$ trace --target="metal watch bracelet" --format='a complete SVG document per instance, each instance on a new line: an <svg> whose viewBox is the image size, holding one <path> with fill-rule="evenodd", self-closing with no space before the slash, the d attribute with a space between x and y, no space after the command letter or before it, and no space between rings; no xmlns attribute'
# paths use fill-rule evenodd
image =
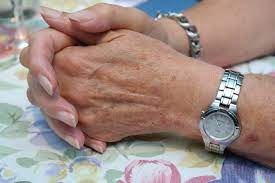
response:
<svg viewBox="0 0 275 183"><path fill-rule="evenodd" d="M162 13L158 12L155 18L155 20L158 20L162 18L168 18L173 20L177 22L185 31L187 35L189 41L190 51L190 56L194 58L199 58L201 57L202 47L200 41L200 37L197 29L195 25L190 24L190 23L187 18L180 13Z"/></svg>
<svg viewBox="0 0 275 183"><path fill-rule="evenodd" d="M230 70L225 70L217 95L214 102L213 102L212 106L226 108L224 109L228 109L231 111L235 113L237 113L237 104L238 98L240 91L242 83L244 77L241 73Z"/></svg>
<svg viewBox="0 0 275 183"><path fill-rule="evenodd" d="M241 87L244 77L241 73L230 70L225 70L223 77L222 77L220 85L215 99L211 106L211 107L218 108L223 108L230 111L235 114L237 114L237 103L241 88ZM221 144L216 144L210 141L205 145L206 150L220 154L223 154L224 150L225 150L226 146Z"/></svg>

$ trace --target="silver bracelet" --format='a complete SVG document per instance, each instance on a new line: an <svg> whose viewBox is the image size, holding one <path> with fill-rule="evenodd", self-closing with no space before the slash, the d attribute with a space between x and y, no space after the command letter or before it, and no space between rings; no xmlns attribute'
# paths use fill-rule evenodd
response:
<svg viewBox="0 0 275 183"><path fill-rule="evenodd" d="M202 47L200 42L200 38L199 34L195 25L190 24L187 18L180 13L162 13L158 12L155 18L155 20L158 20L162 18L168 18L174 20L185 30L189 41L190 49L190 56L194 58L199 58L201 57Z"/></svg>

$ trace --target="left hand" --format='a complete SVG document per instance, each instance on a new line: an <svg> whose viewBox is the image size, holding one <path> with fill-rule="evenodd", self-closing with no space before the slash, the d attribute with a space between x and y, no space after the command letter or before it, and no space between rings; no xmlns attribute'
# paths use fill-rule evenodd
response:
<svg viewBox="0 0 275 183"><path fill-rule="evenodd" d="M78 44L76 39L87 44L93 44L97 38L97 33L115 29L128 29L142 33L158 39L164 42L168 42L168 31L163 28L166 27L173 32L182 32L173 30L181 30L174 21L164 20L164 24L159 23L163 21L153 21L150 17L140 10L133 8L128 8L107 4L100 3L82 11L76 13L70 14L60 12L46 8L42 8L42 15L44 19L53 29L46 29L32 35L29 48L23 50L21 57L21 63L28 68L30 72L28 79L30 86L28 92L28 97L32 103L40 107L48 115L54 119L51 126L60 137L67 140L68 142L76 147L81 147L84 142L83 134L81 134L77 128L72 128L77 125L77 121L78 117L73 106L66 100L59 96L57 83L51 63L55 53L68 46ZM102 142L87 138L85 138L85 144L101 152L106 148L106 144ZM178 44L184 42L178 39L169 45L179 49ZM35 96L32 99L30 93ZM80 19L80 21L75 21Z"/></svg>
<svg viewBox="0 0 275 183"><path fill-rule="evenodd" d="M197 129L197 124L193 121L198 119L200 109L202 101L199 96L197 102L193 100L197 93L196 88L197 88L196 75L191 75L195 69L199 72L202 67L194 67L198 63L193 63L192 59L184 56L163 43L159 41L135 32L124 30L118 31L111 31L97 39L97 45L84 47L76 46L66 48L56 54L53 63L60 89L60 94L76 107L79 117L78 127L88 136L100 140L108 142L117 141L125 137L134 135L158 132L178 132L183 131L187 134L192 132L185 129L185 125ZM203 69L207 70L207 66Z"/></svg>
<svg viewBox="0 0 275 183"><path fill-rule="evenodd" d="M176 77L176 66L174 60L178 60L180 55L173 49L158 41L131 31L122 30L120 31L111 31L98 40L97 46L79 47L69 47L56 54L54 61L54 67L60 90L60 94L76 107L79 117L78 127L87 135L96 139L108 142L117 141L127 136L172 130L176 125L168 119L175 111L171 111L172 107L175 103L172 98L173 92L169 89ZM171 124L167 125L168 121Z"/></svg>

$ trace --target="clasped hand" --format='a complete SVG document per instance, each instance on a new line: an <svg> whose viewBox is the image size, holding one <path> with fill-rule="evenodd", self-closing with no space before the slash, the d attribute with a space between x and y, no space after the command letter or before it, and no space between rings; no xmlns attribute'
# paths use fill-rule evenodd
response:
<svg viewBox="0 0 275 183"><path fill-rule="evenodd" d="M146 15L138 10L102 4L80 12L86 14L97 15L99 19L93 18L80 23L73 17L77 15L63 13L48 9L42 10L42 16L51 27L34 34L31 39L30 46L22 51L21 58L21 63L29 69L28 80L29 87L27 95L31 103L39 107L45 115L49 125L55 132L59 136L75 147L80 148L85 144L100 152L106 149L106 142L118 141L127 136L158 132L171 132L182 133L184 127L189 125L196 129L200 111L206 104L200 101L199 97L207 96L207 91L199 96L196 83L199 85L197 76L192 75L193 71L197 73L204 73L209 65L199 64L203 67L197 67L193 60L181 54L173 44L167 45L168 36L160 24L153 21ZM138 20L136 25L131 23L133 17L117 20L128 12ZM135 31L119 29L124 26ZM218 68L217 75L221 74L222 70ZM139 25L142 21L146 26ZM114 17L109 16L116 12ZM196 103L194 98L201 102ZM185 134L190 133L186 129ZM77 14L78 18L82 16Z"/></svg>

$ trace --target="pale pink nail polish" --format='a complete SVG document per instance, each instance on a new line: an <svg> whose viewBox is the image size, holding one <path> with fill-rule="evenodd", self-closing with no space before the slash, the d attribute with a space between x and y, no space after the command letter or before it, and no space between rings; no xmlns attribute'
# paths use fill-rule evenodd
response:
<svg viewBox="0 0 275 183"><path fill-rule="evenodd" d="M38 80L40 84L47 93L51 96L53 95L53 87L49 80L44 76L43 75L39 75L38 78Z"/></svg>
<svg viewBox="0 0 275 183"><path fill-rule="evenodd" d="M74 13L68 15L69 19L70 19L77 22L85 22L93 19L94 18L91 13L91 12L87 10L84 10Z"/></svg>
<svg viewBox="0 0 275 183"><path fill-rule="evenodd" d="M40 9L40 13L44 16L50 18L57 18L62 15L62 11L61 13L60 11L45 7L41 7Z"/></svg>
<svg viewBox="0 0 275 183"><path fill-rule="evenodd" d="M78 149L80 149L80 145L78 141L74 138L70 136L66 136L64 139L64 140L74 147Z"/></svg>
<svg viewBox="0 0 275 183"><path fill-rule="evenodd" d="M77 123L77 121L74 115L67 112L61 111L56 114L56 118L61 121L72 127L76 127Z"/></svg>
<svg viewBox="0 0 275 183"><path fill-rule="evenodd" d="M101 153L104 153L105 149L101 146L96 144L91 144L91 147L95 150Z"/></svg>

